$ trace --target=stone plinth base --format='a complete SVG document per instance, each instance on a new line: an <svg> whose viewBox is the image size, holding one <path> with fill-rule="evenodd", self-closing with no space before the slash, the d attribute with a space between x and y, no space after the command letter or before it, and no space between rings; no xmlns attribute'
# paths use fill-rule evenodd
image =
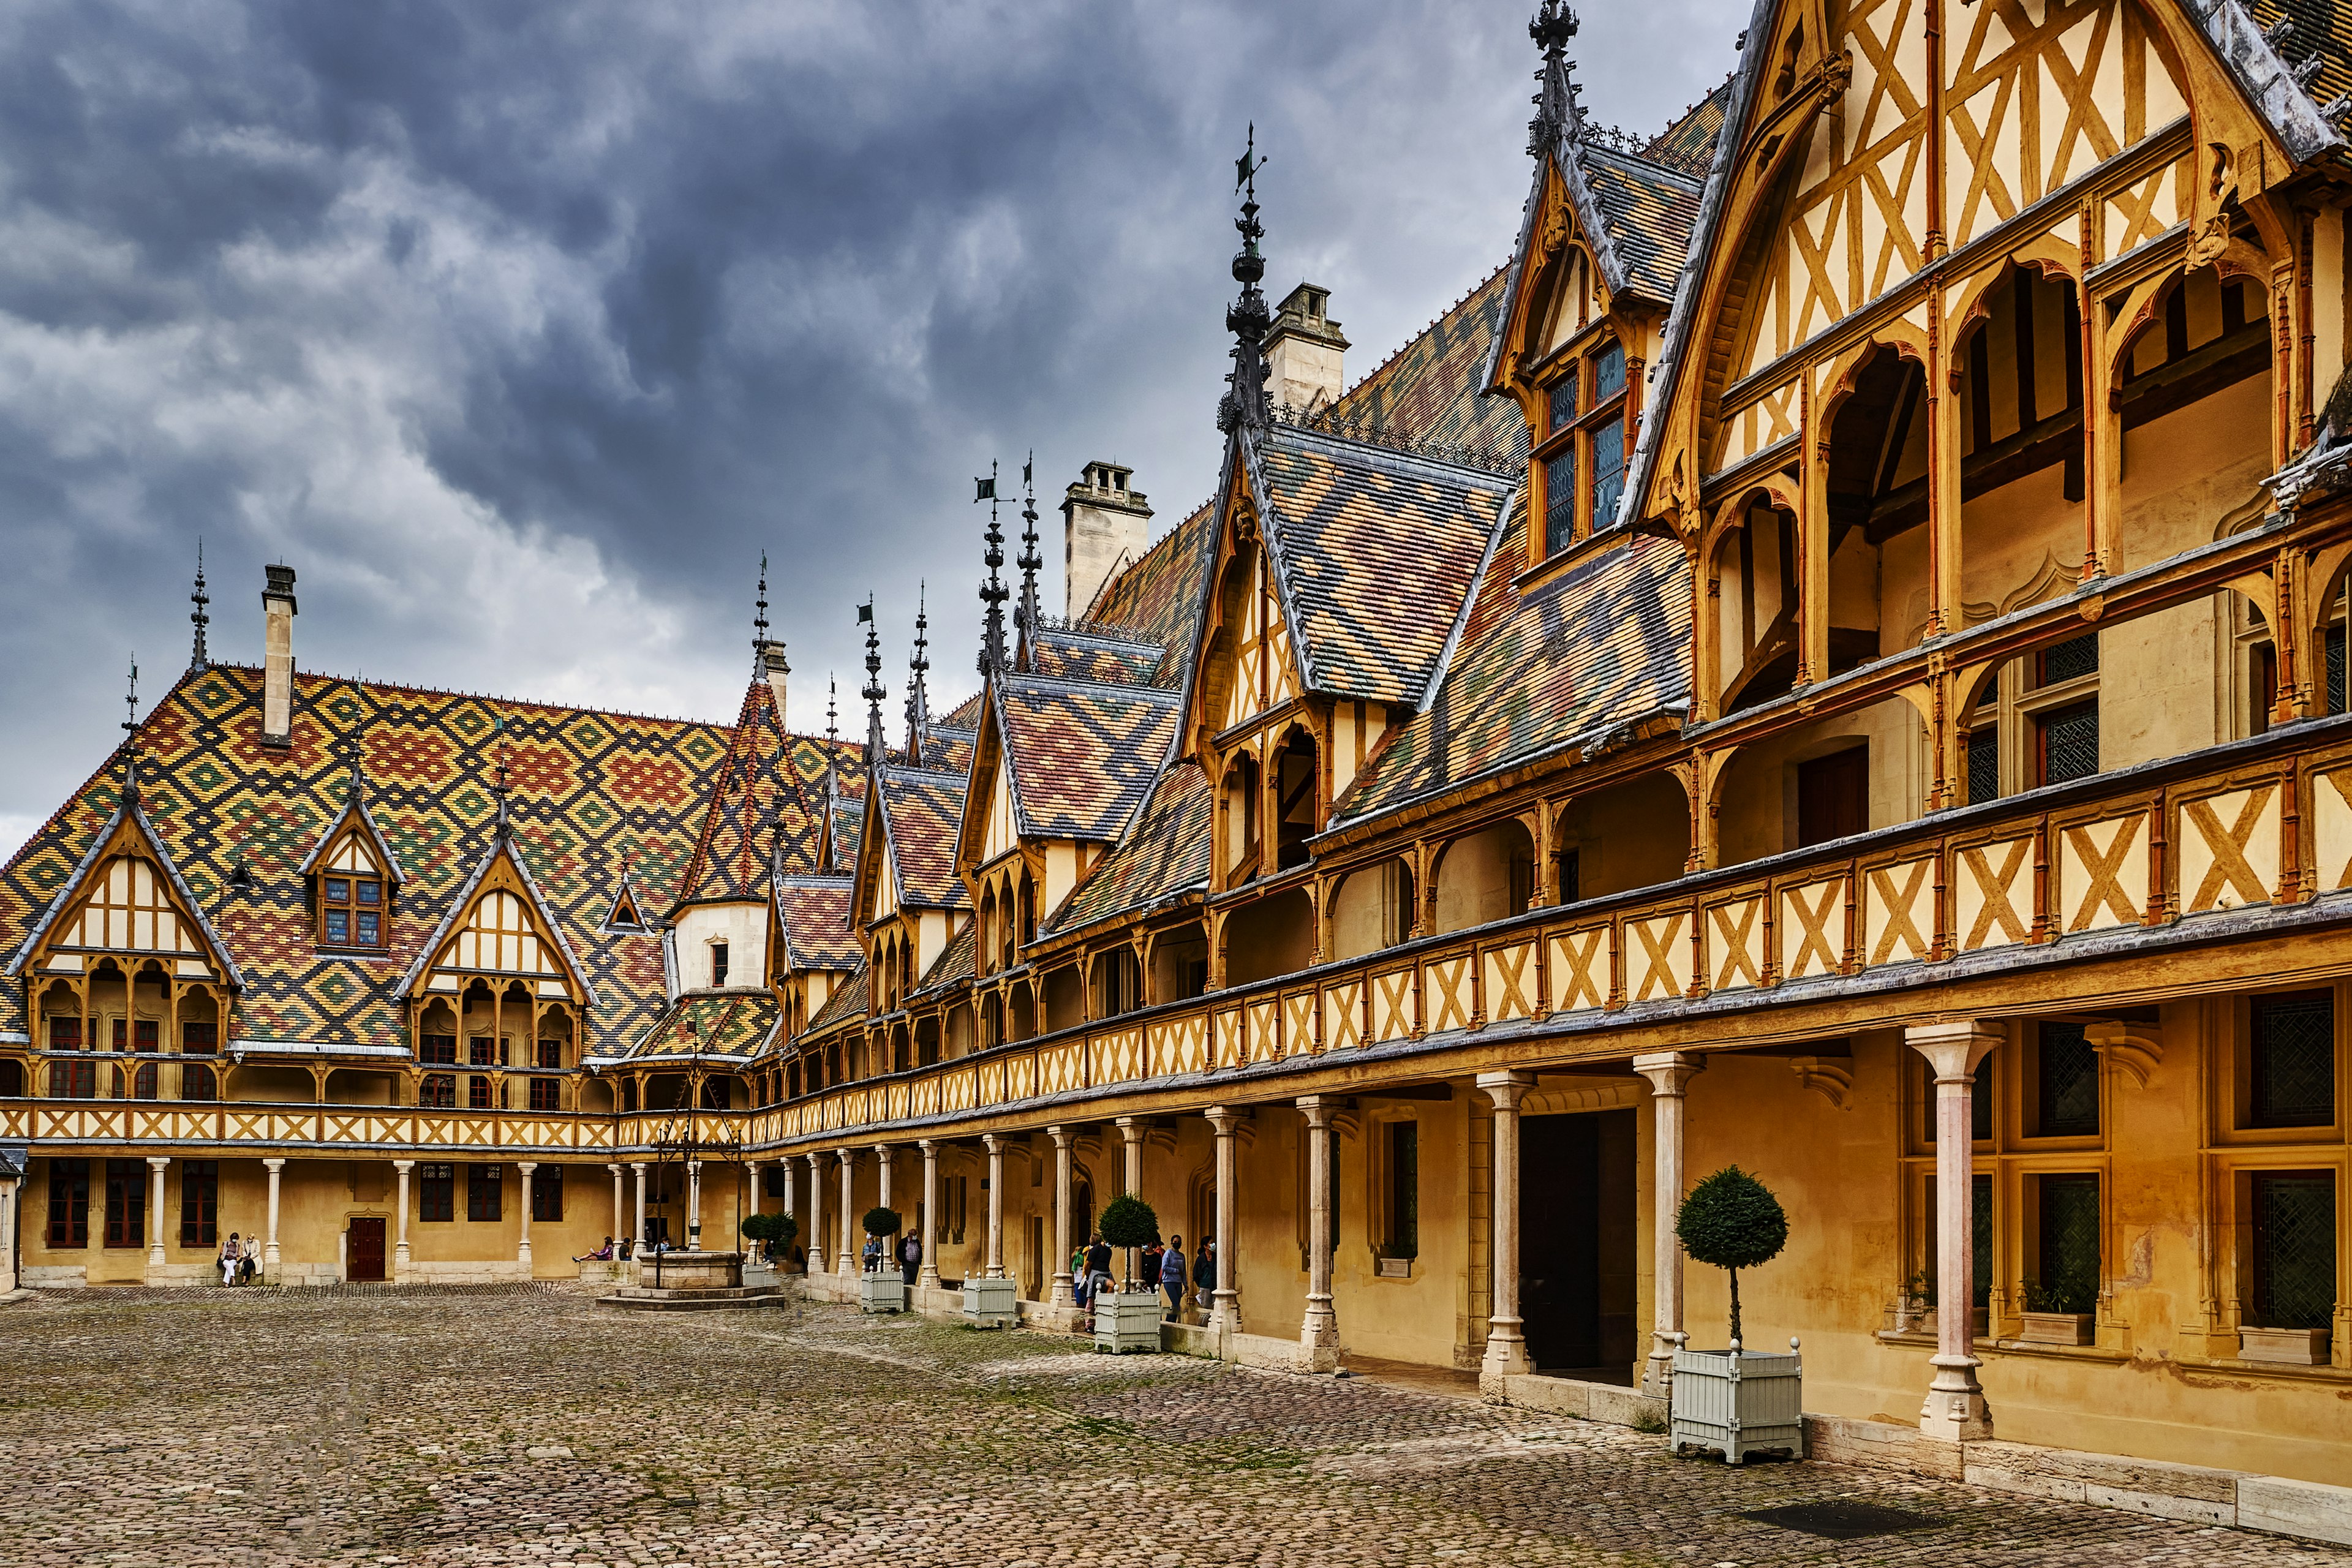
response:
<svg viewBox="0 0 2352 1568"><path fill-rule="evenodd" d="M743 1253L677 1250L646 1257L636 1261L635 1283L638 1287L673 1291L740 1289L744 1286Z"/></svg>
<svg viewBox="0 0 2352 1568"><path fill-rule="evenodd" d="M641 1311L711 1310L749 1310L782 1303L781 1289L773 1285L677 1289L657 1289L648 1286L624 1286L613 1294L598 1298L598 1304Z"/></svg>

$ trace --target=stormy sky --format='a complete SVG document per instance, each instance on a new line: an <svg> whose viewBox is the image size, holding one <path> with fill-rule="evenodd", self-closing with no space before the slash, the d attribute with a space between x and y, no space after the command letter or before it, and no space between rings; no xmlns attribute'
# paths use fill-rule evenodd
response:
<svg viewBox="0 0 2352 1568"><path fill-rule="evenodd" d="M0 849L8 853L113 746L130 659L156 695L188 661L188 583L203 537L216 659L258 662L262 564L282 559L299 573L296 658L302 668L665 714L731 719L747 673L756 561L770 552L775 632L790 644L793 727L822 730L826 674L862 678L853 605L877 594L895 724L919 584L929 578L937 706L972 688L981 527L970 478L1036 451L1052 608L1059 608L1059 490L1093 457L1129 462L1165 529L1214 481L1235 154L1256 121L1273 298L1305 278L1329 287L1359 377L1506 258L1527 187L1531 0L576 0L540 5L421 0L5 0L0 5ZM1744 0L1587 4L1578 72L1596 120L1655 130L1730 70Z"/></svg>

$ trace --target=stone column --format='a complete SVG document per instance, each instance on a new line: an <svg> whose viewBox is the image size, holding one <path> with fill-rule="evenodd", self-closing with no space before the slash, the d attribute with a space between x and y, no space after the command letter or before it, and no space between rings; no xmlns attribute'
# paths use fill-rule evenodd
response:
<svg viewBox="0 0 2352 1568"><path fill-rule="evenodd" d="M395 1280L401 1267L408 1263L411 1258L408 1233L410 1215L410 1177L416 1162L413 1160L396 1160L393 1162L395 1169L397 1188L396 1233L394 1258Z"/></svg>
<svg viewBox="0 0 2352 1568"><path fill-rule="evenodd" d="M845 1276L856 1273L860 1268L859 1245L856 1235L857 1220L854 1206L855 1152L845 1148L837 1152L840 1204L839 1237L836 1263L839 1271Z"/></svg>
<svg viewBox="0 0 2352 1568"><path fill-rule="evenodd" d="M532 1177L536 1168L536 1162L519 1162L517 1167L520 1176L520 1237L516 1260L528 1269L532 1261L530 1237Z"/></svg>
<svg viewBox="0 0 2352 1568"><path fill-rule="evenodd" d="M1528 1355L1519 1308L1520 1175L1518 1106L1522 1096L1534 1085L1531 1074L1504 1071L1478 1074L1475 1083L1493 1103L1490 1274L1491 1289L1488 1332L1480 1374L1482 1387L1499 1394L1502 1378L1528 1373L1534 1370Z"/></svg>
<svg viewBox="0 0 2352 1568"><path fill-rule="evenodd" d="M1054 1268L1048 1300L1053 1307L1075 1308L1075 1299L1069 1260L1072 1249L1071 1229L1073 1192L1071 1146L1071 1134L1067 1127L1049 1126L1047 1131L1055 1145L1055 1177L1053 1252Z"/></svg>
<svg viewBox="0 0 2352 1568"><path fill-rule="evenodd" d="M607 1163L613 1177L613 1223L614 1226L614 1237L616 1243L628 1237L622 1163Z"/></svg>
<svg viewBox="0 0 2352 1568"><path fill-rule="evenodd" d="M988 1198L985 1278L1004 1279L1003 1243L1003 1208L1004 1138L996 1134L983 1134L982 1141L988 1154Z"/></svg>
<svg viewBox="0 0 2352 1568"><path fill-rule="evenodd" d="M1212 1296L1213 1309L1207 1326L1218 1333L1240 1332L1235 1258L1233 1255L1236 1173L1236 1132L1243 1113L1231 1108L1216 1107L1205 1112L1215 1136L1215 1226L1216 1281Z"/></svg>
<svg viewBox="0 0 2352 1568"><path fill-rule="evenodd" d="M16 1258L16 1228L18 1215L18 1196L24 1178L14 1176L0 1176L0 1290L13 1291L18 1285Z"/></svg>
<svg viewBox="0 0 2352 1568"><path fill-rule="evenodd" d="M264 1161L268 1173L267 1229L264 1254L264 1265L269 1271L269 1284L278 1284L276 1269L281 1258L278 1237L282 1171L287 1160L283 1158L270 1158Z"/></svg>
<svg viewBox="0 0 2352 1568"><path fill-rule="evenodd" d="M941 1288L941 1279L936 1258L937 1217L939 1203L939 1170L937 1143L931 1140L921 1140L919 1143L923 1164L920 1236L921 1262L918 1280L918 1288L935 1290Z"/></svg>
<svg viewBox="0 0 2352 1568"><path fill-rule="evenodd" d="M1308 1184L1308 1286L1300 1334L1301 1345L1318 1370L1336 1357L1339 1342L1331 1285L1332 1237L1331 1121L1336 1105L1331 1097L1307 1096L1296 1101L1306 1121Z"/></svg>
<svg viewBox="0 0 2352 1568"><path fill-rule="evenodd" d="M1139 1196L1142 1169L1142 1144L1144 1127L1139 1118L1121 1117L1115 1120L1123 1142L1123 1179L1125 1193Z"/></svg>
<svg viewBox="0 0 2352 1568"><path fill-rule="evenodd" d="M807 1233L807 1271L811 1276L826 1272L824 1253L822 1208L824 1191L822 1155L814 1152L805 1156L809 1173L809 1213Z"/></svg>
<svg viewBox="0 0 2352 1568"><path fill-rule="evenodd" d="M1924 1436L1952 1442L1992 1437L1992 1418L1975 1371L1981 1363L1973 1354L1972 1096L1977 1066L2006 1036L1996 1020L1961 1019L1906 1027L1906 1040L1927 1059L1935 1075L1936 1197L1937 1237L1937 1353L1930 1359L1937 1371L1921 1410L1921 1429Z"/></svg>
<svg viewBox="0 0 2352 1568"><path fill-rule="evenodd" d="M886 1208L892 1207L893 1157L890 1146L886 1144L876 1144L873 1151L877 1163L877 1205Z"/></svg>
<svg viewBox="0 0 2352 1568"><path fill-rule="evenodd" d="M1687 1053L1664 1052L1633 1056L1631 1066L1652 1085L1654 1117L1654 1334L1642 1384L1644 1392L1664 1396L1671 1384L1673 1354L1682 1333L1685 1300L1684 1256L1675 1229L1677 1212L1685 1191L1685 1090L1689 1079L1705 1065L1702 1058Z"/></svg>
<svg viewBox="0 0 2352 1568"><path fill-rule="evenodd" d="M635 1227L632 1237L632 1256L635 1257L646 1239L647 1201L647 1163L644 1162L630 1162L635 1176Z"/></svg>
<svg viewBox="0 0 2352 1568"><path fill-rule="evenodd" d="M687 1247L690 1249L700 1250L700 1199L701 1194L700 1173L703 1163L699 1160L688 1160L687 1163L688 1184L687 1205Z"/></svg>
<svg viewBox="0 0 2352 1568"><path fill-rule="evenodd" d="M169 1156L151 1156L146 1159L151 1170L149 1213L149 1251L148 1261L150 1268L159 1268L166 1265L163 1222L165 1173L170 1161Z"/></svg>

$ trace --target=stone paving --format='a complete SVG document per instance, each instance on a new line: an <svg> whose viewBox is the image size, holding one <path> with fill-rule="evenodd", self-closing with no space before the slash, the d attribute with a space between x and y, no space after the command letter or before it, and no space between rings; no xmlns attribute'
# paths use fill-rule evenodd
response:
<svg viewBox="0 0 2352 1568"><path fill-rule="evenodd" d="M1097 1358L1080 1342L808 1308L792 1312L622 1315L567 1289L87 1291L0 1307L0 1468L12 1505L0 1511L0 1562L12 1565L277 1563L393 1565L858 1563L1037 1565L1085 1559L1145 1565L1493 1563L1623 1564L2352 1564L2352 1552L1819 1464L1725 1466L1665 1458L1655 1436L1368 1383L1260 1373L1175 1357ZM1861 1540L1829 1540L1739 1516L1816 1499L1869 1501L1931 1517L1933 1525Z"/></svg>

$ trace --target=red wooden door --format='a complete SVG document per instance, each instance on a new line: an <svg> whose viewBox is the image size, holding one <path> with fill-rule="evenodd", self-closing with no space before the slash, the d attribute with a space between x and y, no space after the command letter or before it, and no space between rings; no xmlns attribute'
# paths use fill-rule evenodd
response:
<svg viewBox="0 0 2352 1568"><path fill-rule="evenodd" d="M371 1218L353 1217L350 1222L347 1263L347 1279L354 1282L381 1281L384 1279L384 1247L385 1222L382 1217Z"/></svg>

